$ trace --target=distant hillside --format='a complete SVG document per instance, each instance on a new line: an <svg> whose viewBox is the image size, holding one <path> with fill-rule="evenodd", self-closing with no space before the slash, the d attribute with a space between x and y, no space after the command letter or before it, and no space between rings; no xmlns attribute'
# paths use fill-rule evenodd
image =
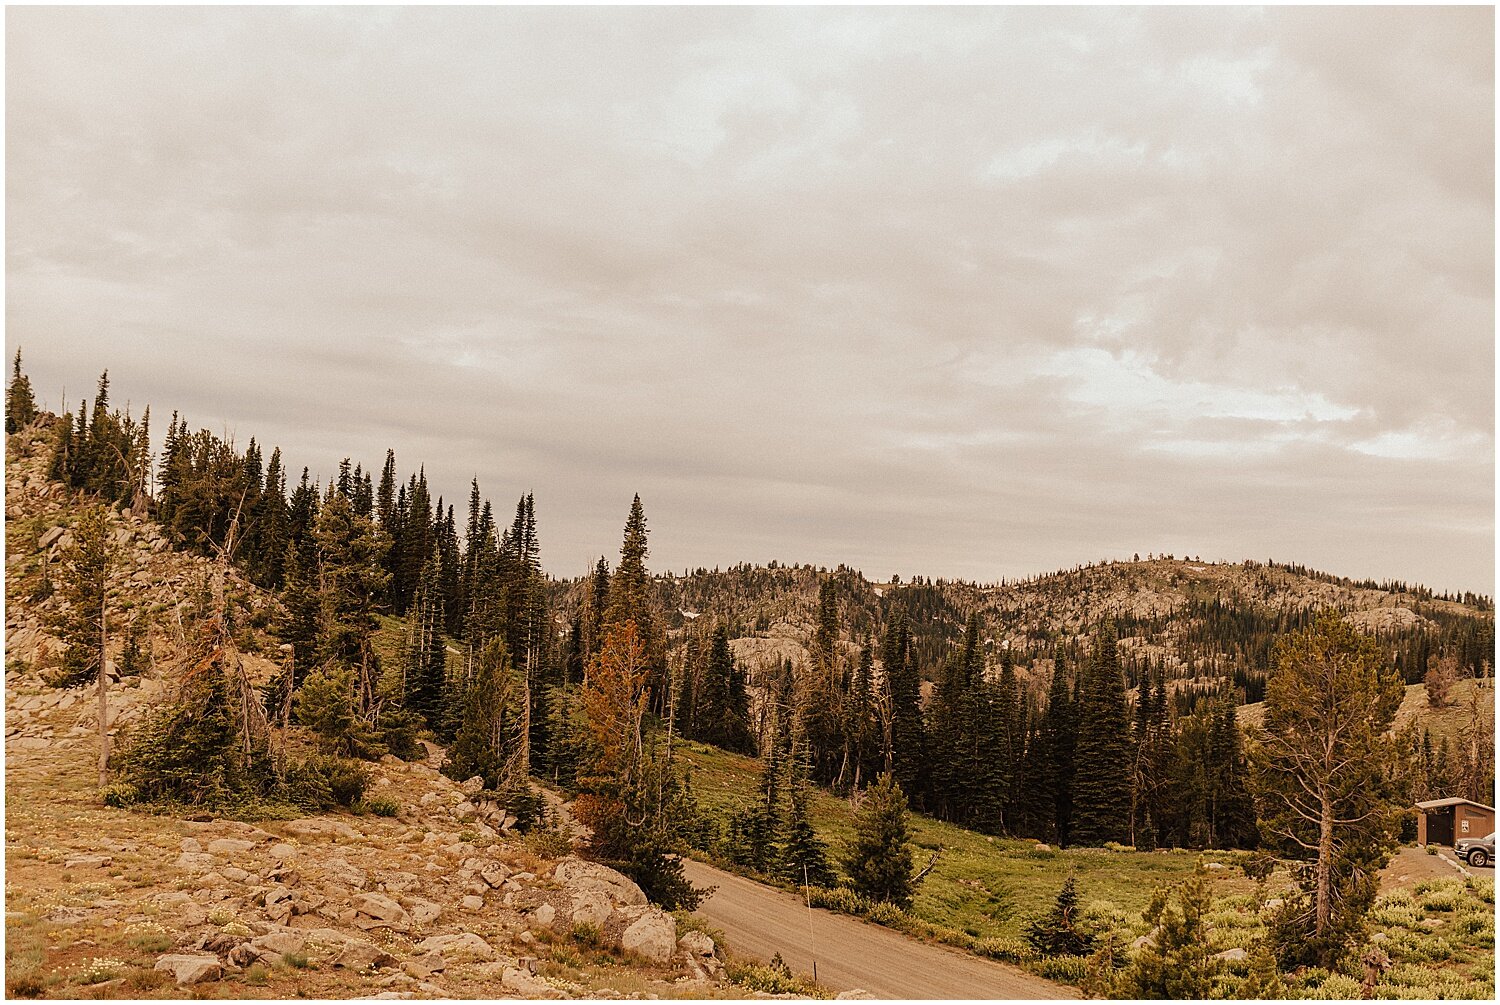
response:
<svg viewBox="0 0 1500 1005"><path fill-rule="evenodd" d="M1475 702L1479 703L1481 714L1486 702L1492 716L1495 702L1494 679L1483 683L1467 679L1458 681L1451 689L1449 703L1439 708L1431 707L1426 687L1419 684L1407 686L1405 696L1397 712L1395 723L1398 730L1414 722L1419 731L1424 729L1430 732L1434 745L1446 739L1456 747L1475 714ZM1261 726L1264 718L1264 702L1241 706L1236 717L1240 725L1248 729Z"/></svg>
<svg viewBox="0 0 1500 1005"><path fill-rule="evenodd" d="M1152 665L1160 669L1181 691L1229 677L1251 702L1260 699L1274 637L1306 624L1317 609L1334 606L1383 641L1409 683L1422 679L1430 656L1449 648L1474 670L1494 656L1494 610L1490 598L1440 596L1421 586L1352 580L1282 563L1218 563L1156 558L1089 565L1014 582L988 584L922 579L877 583L844 566L830 572L809 566L749 566L658 577L661 601L677 630L698 623L727 624L737 653L753 665L779 659L801 660L811 634L820 583L831 576L838 594L842 635L853 646L878 633L890 618L903 614L916 632L923 671L931 678L971 612L980 612L996 649L1008 648L1018 665L1044 670L1059 642L1071 660L1087 652L1089 635L1108 617L1121 634L1121 656L1133 682ZM581 580L559 583L559 605L566 618L582 597Z"/></svg>

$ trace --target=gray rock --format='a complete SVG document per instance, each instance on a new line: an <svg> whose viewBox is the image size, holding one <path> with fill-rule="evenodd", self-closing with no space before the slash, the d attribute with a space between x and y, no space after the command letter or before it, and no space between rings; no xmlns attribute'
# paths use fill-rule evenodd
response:
<svg viewBox="0 0 1500 1005"><path fill-rule="evenodd" d="M446 959L458 962L475 961L494 961L499 957L494 948L480 936L471 932L434 936L417 943L415 948L422 953L438 952Z"/></svg>
<svg viewBox="0 0 1500 1005"><path fill-rule="evenodd" d="M437 920L442 912L442 908L439 904L422 898L412 897L406 897L401 900L402 905L407 909L414 924L421 926L429 924Z"/></svg>
<svg viewBox="0 0 1500 1005"><path fill-rule="evenodd" d="M646 905L647 898L638 885L622 874L605 866L569 856L560 861L554 871L554 881L574 891L599 891L610 897L613 902L628 905Z"/></svg>
<svg viewBox="0 0 1500 1005"><path fill-rule="evenodd" d="M435 973L443 972L446 968L447 962L443 955L436 951L429 951L421 956L406 961L403 965L403 970L412 977L423 981Z"/></svg>
<svg viewBox="0 0 1500 1005"><path fill-rule="evenodd" d="M1247 958L1248 954L1244 948L1232 948L1212 955L1211 959L1229 962L1243 960Z"/></svg>
<svg viewBox="0 0 1500 1005"><path fill-rule="evenodd" d="M472 797L484 789L484 781L482 777L476 775L466 780L459 785L460 791L467 797Z"/></svg>
<svg viewBox="0 0 1500 1005"><path fill-rule="evenodd" d="M300 954L306 949L306 939L300 934L290 931L281 931L258 936L248 943L258 952L262 959L274 960L288 954Z"/></svg>
<svg viewBox="0 0 1500 1005"><path fill-rule="evenodd" d="M393 956L371 943L353 940L345 944L340 952L332 961L332 966L359 971L372 970L394 966L397 962Z"/></svg>
<svg viewBox="0 0 1500 1005"><path fill-rule="evenodd" d="M208 955L170 954L159 958L154 965L154 970L170 972L178 985L191 985L219 979L222 975L222 967L217 957Z"/></svg>
<svg viewBox="0 0 1500 1005"><path fill-rule="evenodd" d="M513 967L505 969L501 981L503 988L521 998L557 998L562 996L558 989L535 977L525 970Z"/></svg>
<svg viewBox="0 0 1500 1005"><path fill-rule="evenodd" d="M329 857L322 862L322 871L326 877L340 884L358 890L366 886L367 878L364 871L354 866L344 859L337 857Z"/></svg>
<svg viewBox="0 0 1500 1005"><path fill-rule="evenodd" d="M380 922L403 928L409 928L411 921L410 915L400 904L384 894L376 893L363 893L351 898L351 904L356 911Z"/></svg>
<svg viewBox="0 0 1500 1005"><path fill-rule="evenodd" d="M462 898L460 903L462 908L471 911L478 911L483 909L484 903L483 898L475 895L470 895Z"/></svg>
<svg viewBox="0 0 1500 1005"><path fill-rule="evenodd" d="M254 843L243 839L222 838L211 841L207 847L208 854L229 856L245 854L254 848Z"/></svg>
<svg viewBox="0 0 1500 1005"><path fill-rule="evenodd" d="M218 862L210 855L199 852L183 852L177 858L175 864L179 868L198 873L208 872L216 868Z"/></svg>
<svg viewBox="0 0 1500 1005"><path fill-rule="evenodd" d="M606 925L615 909L607 896L599 891L582 890L573 894L569 919L574 924L585 924L592 925L602 930Z"/></svg>
<svg viewBox="0 0 1500 1005"><path fill-rule="evenodd" d="M111 856L103 855L79 855L69 857L63 862L66 870L78 869L101 868L111 865L113 860Z"/></svg>
<svg viewBox="0 0 1500 1005"><path fill-rule="evenodd" d="M42 534L38 540L37 546L38 550L44 550L56 543L62 538L66 530L64 527L58 526L50 529Z"/></svg>
<svg viewBox="0 0 1500 1005"><path fill-rule="evenodd" d="M619 937L619 947L622 952L636 955L656 963L666 963L670 961L677 944L676 924L674 918L655 906L646 908L624 928Z"/></svg>

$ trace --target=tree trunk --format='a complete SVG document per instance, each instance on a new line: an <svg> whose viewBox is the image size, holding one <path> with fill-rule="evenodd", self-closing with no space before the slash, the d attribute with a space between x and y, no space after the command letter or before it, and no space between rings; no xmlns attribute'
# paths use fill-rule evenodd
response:
<svg viewBox="0 0 1500 1005"><path fill-rule="evenodd" d="M1320 831L1316 869L1316 898L1315 902L1316 918L1315 932L1319 936L1326 934L1331 919L1332 897L1332 865L1334 853L1333 828L1334 824L1334 810L1331 799L1325 795L1321 803Z"/></svg>

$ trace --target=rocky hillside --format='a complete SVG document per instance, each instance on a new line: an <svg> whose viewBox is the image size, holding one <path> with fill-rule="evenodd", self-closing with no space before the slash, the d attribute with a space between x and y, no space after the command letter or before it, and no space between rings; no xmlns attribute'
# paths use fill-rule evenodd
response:
<svg viewBox="0 0 1500 1005"><path fill-rule="evenodd" d="M98 727L94 688L63 690L46 683L59 646L48 628L61 600L48 587L64 551L79 501L45 479L41 437L13 436L7 469L6 822L7 989L11 997L411 997L636 998L744 996L748 991L727 981L724 950L710 937L648 903L640 888L618 873L568 854L566 837L539 843L508 832L509 820L492 804L474 801L477 779L460 786L438 771L444 753L429 744L425 760L408 763L389 756L369 766L366 804L393 815L347 813L294 819L237 820L201 814L185 819L102 806L96 771ZM177 679L182 616L205 580L207 561L171 551L156 527L141 514L115 510L109 517L121 556L110 597L122 620L149 618L144 673L120 677L118 639L108 673L111 733L120 739ZM264 680L277 670L277 649L263 631L272 601L231 573L226 591L235 598L237 633L251 677Z"/></svg>
<svg viewBox="0 0 1500 1005"><path fill-rule="evenodd" d="M918 637L919 656L931 677L973 611L981 614L994 647L1008 649L1023 667L1039 660L1046 666L1059 640L1072 658L1087 651L1088 635L1107 617L1120 631L1122 660L1132 677L1153 666L1178 681L1231 676L1251 700L1257 699L1274 637L1307 622L1315 610L1330 606L1346 612L1355 624L1384 640L1409 681L1421 680L1428 656L1449 648L1475 669L1494 652L1494 610L1488 597L1440 597L1421 587L1353 581L1294 566L1256 562L1218 563L1167 557L1091 565L1014 582L985 584L937 580L872 582L853 569L821 570L806 566L745 566L658 578L661 600L679 630L705 621L729 624L737 652L755 664L782 658L802 659L812 630L821 582L831 578L838 596L841 626L846 639L861 640L878 633L893 616L905 615ZM561 609L567 611L582 593L577 583L560 584Z"/></svg>

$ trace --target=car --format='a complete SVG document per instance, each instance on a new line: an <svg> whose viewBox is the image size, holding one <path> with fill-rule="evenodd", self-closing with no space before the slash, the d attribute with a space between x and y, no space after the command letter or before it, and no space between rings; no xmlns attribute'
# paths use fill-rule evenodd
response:
<svg viewBox="0 0 1500 1005"><path fill-rule="evenodd" d="M1483 838L1463 838L1456 843L1455 850L1459 857L1473 866L1486 866L1494 860L1495 854L1495 834L1492 832Z"/></svg>

